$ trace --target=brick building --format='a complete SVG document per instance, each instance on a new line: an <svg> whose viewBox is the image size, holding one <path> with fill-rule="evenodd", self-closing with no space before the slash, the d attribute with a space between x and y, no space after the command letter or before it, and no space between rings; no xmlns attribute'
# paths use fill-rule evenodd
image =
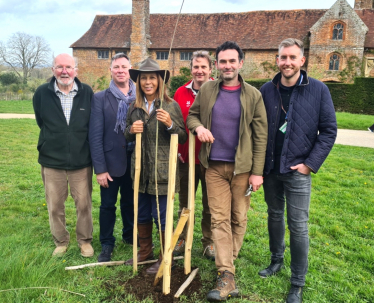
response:
<svg viewBox="0 0 374 303"><path fill-rule="evenodd" d="M89 82L102 76L109 76L108 68L111 56L118 52L128 53L134 67L148 56L156 59L162 68L169 69L173 75L177 75L181 66L188 66L193 51L203 49L210 51L213 55L216 47L227 40L236 41L245 52L245 61L242 74L251 78L270 78L277 70L276 64L277 48L281 40L290 37L297 38L305 42L306 68L311 75L324 81L350 81L353 75L362 75L374 77L374 0L356 0L353 9L346 0L337 0L329 10L315 10L257 11L237 13L197 14L181 14L179 20L172 49L169 57L169 50L178 14L149 14L149 0L132 0L132 15L97 15L88 31L78 40L72 44L73 54L78 58L80 78Z"/></svg>

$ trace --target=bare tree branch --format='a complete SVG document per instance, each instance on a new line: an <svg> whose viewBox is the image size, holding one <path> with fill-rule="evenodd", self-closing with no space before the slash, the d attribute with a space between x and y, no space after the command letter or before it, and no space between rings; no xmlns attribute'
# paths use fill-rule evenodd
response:
<svg viewBox="0 0 374 303"><path fill-rule="evenodd" d="M31 75L32 70L37 67L42 67L48 65L48 59L50 56L51 50L49 45L43 37L39 36L34 36L21 32L16 32L9 38L6 45L0 41L0 59L13 70L22 79L24 84L26 84L28 79ZM22 74L20 71L21 68Z"/></svg>

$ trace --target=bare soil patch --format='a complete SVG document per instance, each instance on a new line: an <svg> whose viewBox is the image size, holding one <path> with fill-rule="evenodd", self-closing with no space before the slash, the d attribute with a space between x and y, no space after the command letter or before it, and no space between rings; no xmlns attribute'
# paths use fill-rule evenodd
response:
<svg viewBox="0 0 374 303"><path fill-rule="evenodd" d="M171 303L175 302L179 302L179 298L174 298L174 295L189 276L184 274L184 268L177 264L172 270L171 277L170 294L166 295L163 294L162 287L163 280L161 279L157 286L153 286L155 275L150 275L146 274L146 270L150 265L143 266L139 268L138 274L134 277L125 281L118 280L117 286L123 286L125 295L130 293L134 295L139 302L147 298L152 299L153 302ZM198 273L191 283L184 291L181 295L201 300L205 298L205 294L201 292L202 286L199 273ZM114 286L107 283L106 287L111 288ZM195 266L191 271L196 268Z"/></svg>

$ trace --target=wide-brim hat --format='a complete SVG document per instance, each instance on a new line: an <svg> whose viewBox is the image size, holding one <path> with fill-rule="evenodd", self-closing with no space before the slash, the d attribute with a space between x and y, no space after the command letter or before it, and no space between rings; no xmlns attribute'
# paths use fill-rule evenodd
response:
<svg viewBox="0 0 374 303"><path fill-rule="evenodd" d="M143 60L140 64L139 69L129 69L130 76L133 81L136 82L138 77L141 72L155 72L159 74L165 81L166 84L169 81L170 73L168 70L161 70L159 65L156 61L149 57L147 59Z"/></svg>

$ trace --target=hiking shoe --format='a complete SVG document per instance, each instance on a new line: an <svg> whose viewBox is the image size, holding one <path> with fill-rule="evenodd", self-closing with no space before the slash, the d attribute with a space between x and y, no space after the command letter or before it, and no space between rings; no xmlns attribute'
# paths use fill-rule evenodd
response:
<svg viewBox="0 0 374 303"><path fill-rule="evenodd" d="M218 301L223 301L228 299L229 298L238 296L239 292L234 279L234 275L230 272L226 270L222 272L218 271L217 275L216 288L208 292L207 296L207 300L211 302Z"/></svg>
<svg viewBox="0 0 374 303"><path fill-rule="evenodd" d="M94 254L94 250L90 243L83 243L80 247L81 255L84 257L92 257Z"/></svg>
<svg viewBox="0 0 374 303"><path fill-rule="evenodd" d="M174 249L173 254L174 256L178 256L184 254L185 250L185 240L183 239L179 239Z"/></svg>
<svg viewBox="0 0 374 303"><path fill-rule="evenodd" d="M275 274L283 268L284 268L283 259L282 257L282 259L272 260L270 265L265 269L258 272L258 273L262 278L266 278L270 276Z"/></svg>
<svg viewBox="0 0 374 303"><path fill-rule="evenodd" d="M53 252L52 255L53 256L61 257L62 256L66 253L67 249L67 246L57 246Z"/></svg>
<svg viewBox="0 0 374 303"><path fill-rule="evenodd" d="M295 285L291 285L291 288L288 294L287 298L286 303L302 303L302 299L303 287Z"/></svg>
<svg viewBox="0 0 374 303"><path fill-rule="evenodd" d="M210 260L215 261L215 248L213 244L210 244L206 246L203 253L203 257L205 255L206 258Z"/></svg>
<svg viewBox="0 0 374 303"><path fill-rule="evenodd" d="M107 262L111 261L111 258L114 247L110 245L103 245L102 248L102 250L99 256L98 257L98 262Z"/></svg>

